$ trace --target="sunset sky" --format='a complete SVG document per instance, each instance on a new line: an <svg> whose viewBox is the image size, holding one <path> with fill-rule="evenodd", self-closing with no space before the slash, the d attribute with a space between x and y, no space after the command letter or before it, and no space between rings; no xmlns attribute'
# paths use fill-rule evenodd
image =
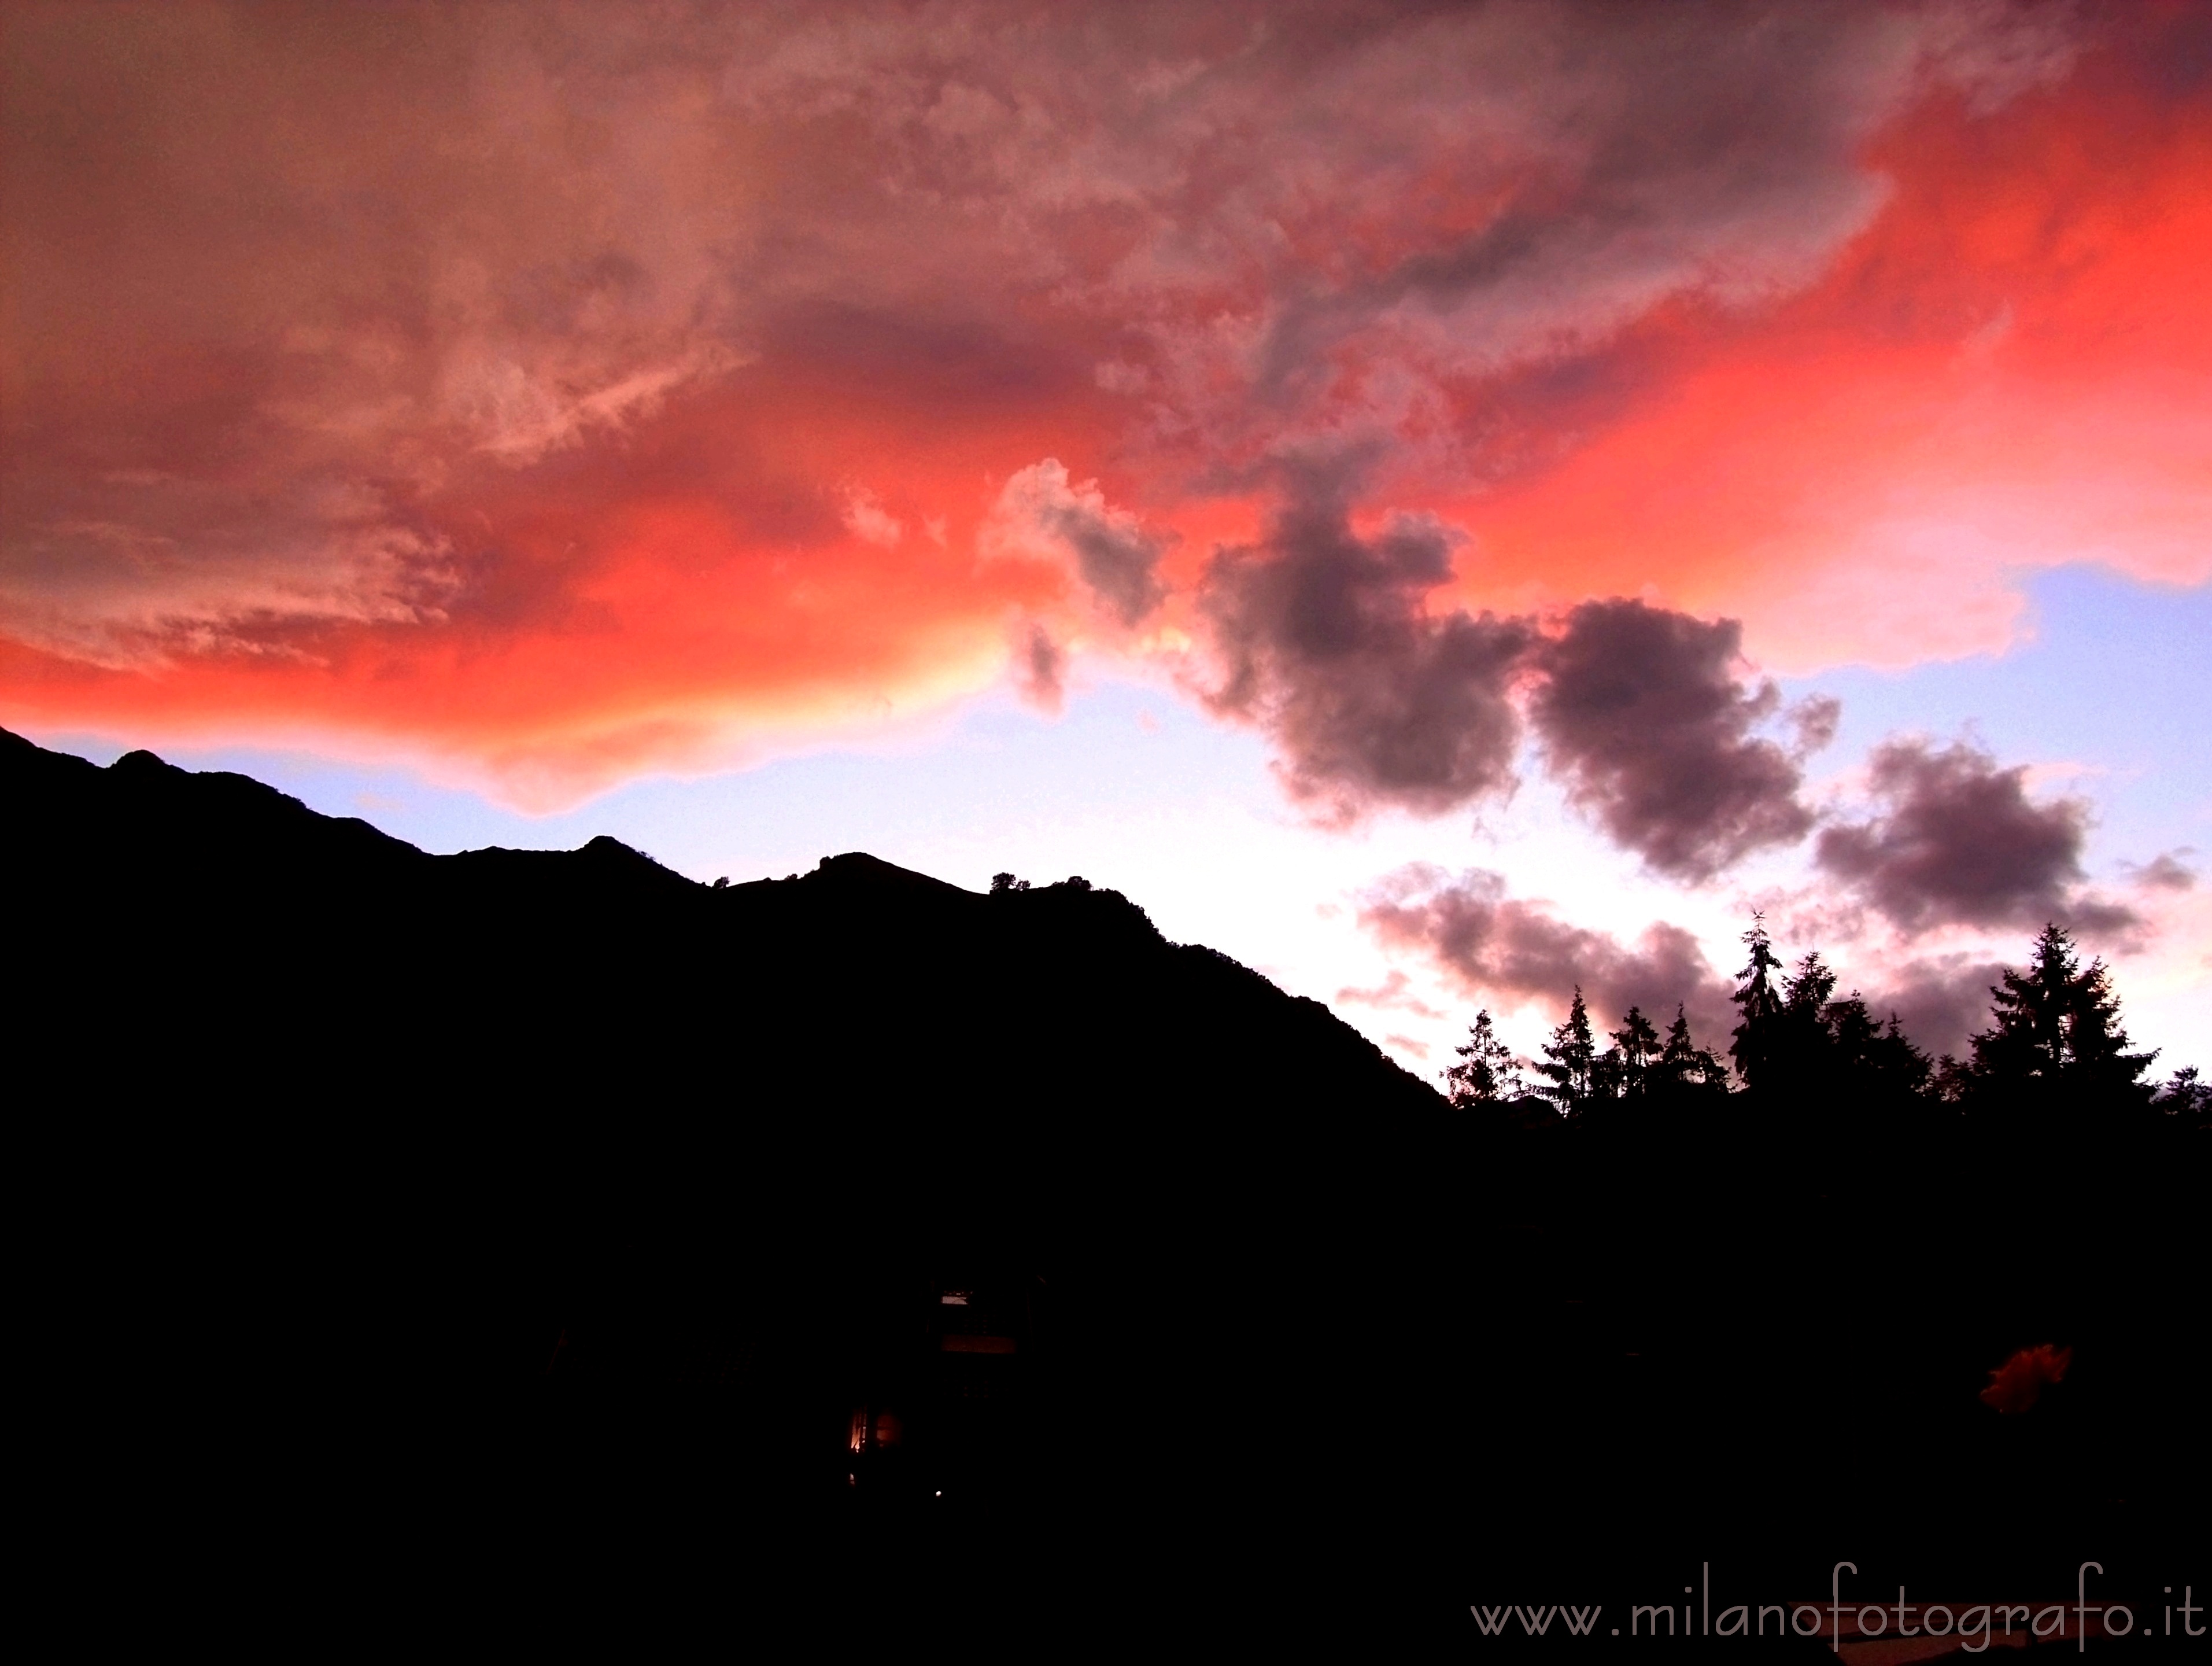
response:
<svg viewBox="0 0 2212 1666"><path fill-rule="evenodd" d="M1335 1011L1431 1077L1480 1005L1532 1049L1580 982L1608 1025L1632 1000L1719 1043L1752 909L1791 956L1815 945L1933 1050L1960 1050L1993 973L2053 918L2111 961L2136 1042L2212 1067L2212 8L2202 4L738 5L10 4L0 108L0 726L101 760L146 745L188 767L237 769L435 850L622 838L695 878L775 876L859 848L979 890L1001 867L1042 882L1079 873Z"/></svg>

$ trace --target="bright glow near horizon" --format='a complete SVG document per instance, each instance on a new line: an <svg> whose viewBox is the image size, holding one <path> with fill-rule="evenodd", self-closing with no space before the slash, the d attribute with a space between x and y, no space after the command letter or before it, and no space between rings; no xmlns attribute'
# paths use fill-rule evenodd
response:
<svg viewBox="0 0 2212 1666"><path fill-rule="evenodd" d="M1388 7L466 9L18 5L8 14L0 374L0 725L90 756L147 745L191 767L235 767L434 849L621 837L699 879L782 873L855 847L979 889L998 868L1121 888L1174 937L1222 947L1432 1073L1478 1004L1532 1049L1572 984L1711 1014L1753 906L1941 1048L1958 1047L1979 983L2055 915L2112 960L2136 1042L2212 1065L2212 764L2200 711L2212 636L2212 343L2200 320L2212 235L2212 24L2200 7L1978 6L1617 11L1534 1L1434 14Z"/></svg>

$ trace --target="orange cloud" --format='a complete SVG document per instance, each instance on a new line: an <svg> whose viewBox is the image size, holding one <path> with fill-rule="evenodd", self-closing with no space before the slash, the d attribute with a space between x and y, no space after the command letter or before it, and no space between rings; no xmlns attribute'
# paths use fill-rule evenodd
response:
<svg viewBox="0 0 2212 1666"><path fill-rule="evenodd" d="M2015 628L2014 569L2084 557L2175 583L2212 573L2212 418L2193 298L2212 250L2212 115L2159 82L2166 13L2084 33L2065 9L1930 3L1741 27L1729 15L1527 4L1431 15L1390 9L1113 9L1090 21L1000 4L688 12L21 7L10 11L0 386L0 721L160 739L276 739L419 756L547 806L648 769L694 767L943 702L1088 639L1122 653L1205 634L1191 595L1217 544L1253 542L1291 471L1334 478L1358 536L1421 510L1463 529L1459 589L1510 610L1626 593L1746 619L1748 650L1774 666L1917 659L1996 645Z"/></svg>
<svg viewBox="0 0 2212 1666"><path fill-rule="evenodd" d="M2068 83L1986 116L1940 98L1882 133L1868 158L1895 182L1886 210L1817 285L1773 309L1733 318L1691 304L1655 314L1616 355L1633 392L1561 462L1448 507L1484 538L1466 587L1482 599L1652 591L1676 605L1744 617L1759 655L1792 670L1850 660L1895 665L2004 647L2019 628L2018 570L2087 559L2147 581L2196 585L2212 576L2212 342L2187 322L2212 254L2212 109L2144 97L2141 62L2112 52L2092 56Z"/></svg>
<svg viewBox="0 0 2212 1666"><path fill-rule="evenodd" d="M771 362L678 403L623 442L550 457L520 472L487 465L441 496L425 523L447 550L465 599L438 619L248 618L249 640L198 653L149 632L149 660L103 665L19 642L0 648L0 682L11 712L45 723L109 726L136 734L311 737L466 761L517 802L550 807L645 769L723 763L738 746L878 725L992 681L1006 657L1005 620L1016 611L1057 606L1068 582L1059 569L976 560L973 532L993 503L992 480L973 465L988 459L1006 472L1035 459L1043 438L997 410L944 411L933 435L912 440L877 401ZM1083 431L1083 412L1061 407L1036 427L1063 437ZM881 482L865 499L879 523L852 525L854 480ZM932 521L949 529L941 542L921 529Z"/></svg>

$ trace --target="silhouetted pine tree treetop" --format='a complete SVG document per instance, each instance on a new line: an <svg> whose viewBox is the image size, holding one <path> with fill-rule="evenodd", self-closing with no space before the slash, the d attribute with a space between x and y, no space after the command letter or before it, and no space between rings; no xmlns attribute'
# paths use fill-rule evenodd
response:
<svg viewBox="0 0 2212 1666"><path fill-rule="evenodd" d="M2107 972L2100 961L2083 970L2068 933L2051 925L2038 938L2027 972L2008 972L1993 990L1996 1025L1975 1038L1972 1063L1937 1066L1906 1037L1895 1014L1879 1023L1858 991L1836 1000L1837 975L1815 949L1778 980L1779 963L1760 920L1745 937L1753 952L1734 997L1742 1014L1733 1048L1750 1089L1778 1097L1838 1102L1937 1098L1993 1105L2043 1079L2064 1083L2075 1100L2126 1090L2143 1102L2150 1091L2136 1084L2152 1057L2128 1053Z"/></svg>
<svg viewBox="0 0 2212 1666"><path fill-rule="evenodd" d="M1906 1035L1895 1012L1878 1018L1858 989L1838 999L1838 975L1816 948L1786 969L1759 914L1742 938L1750 951L1732 998L1740 1012L1729 1047L1745 1091L1771 1104L1942 1104L1995 1112L2011 1104L2090 1110L2153 1104L2170 1116L2196 1124L2212 1121L2212 1091L2191 1067L2160 1088L2143 1079L2156 1054L2131 1051L2108 970L2100 959L2083 966L2069 933L2053 924L2037 937L2027 970L2007 972L1993 988L1992 1026L1973 1037L1971 1059L1935 1061ZM1565 1020L1553 1031L1534 1067L1546 1084L1537 1090L1571 1120L1600 1105L1725 1094L1731 1089L1728 1064L1696 1043L1681 1004L1663 1041L1638 1006L1631 1006L1601 1051L1579 985ZM1513 1097L1519 1079L1506 1086L1512 1056L1484 1009L1447 1078L1454 1104L1463 1109Z"/></svg>
<svg viewBox="0 0 2212 1666"><path fill-rule="evenodd" d="M1777 978L1783 964L1774 952L1761 915L1754 911L1752 927L1742 936L1750 951L1749 964L1737 974L1738 987L1730 998L1740 1010L1741 1018L1732 1032L1730 1052L1739 1073L1747 1087L1759 1088L1766 1079L1771 1050L1778 1042L1778 1024L1784 997Z"/></svg>
<svg viewBox="0 0 2212 1666"><path fill-rule="evenodd" d="M1593 1091L1593 1074L1597 1057L1594 1034L1580 986L1576 986L1568 1018L1553 1031L1551 1040L1543 1046L1544 1061L1535 1067L1552 1085L1538 1091L1554 1100L1564 1115L1575 1115L1589 1103Z"/></svg>
<svg viewBox="0 0 2212 1666"><path fill-rule="evenodd" d="M2212 1085L2201 1082L2197 1067L2188 1067L2178 1069L2154 1104L2166 1114L2212 1131Z"/></svg>
<svg viewBox="0 0 2212 1666"><path fill-rule="evenodd" d="M1641 1098L1646 1090L1648 1077L1661 1049L1659 1035L1638 1006L1632 1005L1623 1018L1623 1028L1608 1033L1613 1045L1601 1055L1593 1069L1594 1085L1598 1097Z"/></svg>
<svg viewBox="0 0 2212 1666"><path fill-rule="evenodd" d="M1671 1093L1691 1091L1701 1093L1725 1092L1729 1085L1728 1067L1713 1053L1695 1044L1682 1004L1678 1003L1677 1013L1665 1039L1656 1072L1662 1090Z"/></svg>
<svg viewBox="0 0 2212 1666"><path fill-rule="evenodd" d="M1923 1095L1929 1091L1935 1067L1929 1057L1905 1035L1894 1012L1885 1023L1876 1021L1856 989L1845 1000L1830 1004L1824 1016L1831 1061L1839 1081L1856 1091L1881 1093L1891 1097Z"/></svg>
<svg viewBox="0 0 2212 1666"><path fill-rule="evenodd" d="M1664 1040L1638 1006L1632 1005L1618 1029L1607 1032L1611 1045L1591 1061L1588 1091L1565 1109L1570 1115L1586 1115L1602 1107L1674 1104L1727 1091L1728 1067L1711 1052L1697 1045L1681 1004Z"/></svg>
<svg viewBox="0 0 2212 1666"><path fill-rule="evenodd" d="M1971 1062L1945 1073L1945 1091L1972 1104L2009 1094L2048 1098L2055 1092L2081 1103L2150 1104L2154 1088L2142 1080L2156 1054L2131 1052L2107 969L2100 958L2083 967L2069 933L2051 923L2036 939L2030 964L2024 971L2007 970L1991 988L1993 1024L1972 1037Z"/></svg>
<svg viewBox="0 0 2212 1666"><path fill-rule="evenodd" d="M1600 1104L1670 1097L1686 1089L1702 1090L1725 1079L1725 1068L1692 1042L1680 1009L1670 1036L1674 1048L1671 1053L1640 1007L1632 1006L1618 1030L1607 1032L1611 1045L1600 1052L1585 1001L1577 985L1567 1019L1553 1031L1534 1068L1547 1084L1536 1089L1565 1118L1577 1118ZM1486 1012L1478 1021L1481 1038L1504 1053L1503 1044L1495 1042Z"/></svg>
<svg viewBox="0 0 2212 1666"><path fill-rule="evenodd" d="M1827 1025L1827 1012L1838 977L1817 949L1807 952L1784 982L1778 1021L1778 1049L1789 1079L1802 1080L1821 1063L1832 1039Z"/></svg>
<svg viewBox="0 0 2212 1666"><path fill-rule="evenodd" d="M1523 1097L1527 1090L1520 1066L1510 1048L1496 1035L1492 1017L1486 1008L1479 1012L1466 1043L1454 1049L1460 1061L1442 1072L1450 1102L1458 1110L1504 1104Z"/></svg>

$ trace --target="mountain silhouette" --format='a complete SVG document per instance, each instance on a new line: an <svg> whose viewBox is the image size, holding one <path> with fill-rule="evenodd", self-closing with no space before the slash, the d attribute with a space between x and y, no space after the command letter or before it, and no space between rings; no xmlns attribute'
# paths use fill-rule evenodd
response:
<svg viewBox="0 0 2212 1666"><path fill-rule="evenodd" d="M605 836L568 853L492 849L437 857L235 775L187 773L138 751L103 769L0 733L15 1079L54 1144L81 1245L52 1316L102 1396L161 1360L158 1418L123 1391L114 1416L148 1468L284 1491L309 1450L320 1489L368 1495L414 1468L426 1491L543 1489L551 1511L714 1512L733 1488L771 1514L863 1486L983 1510L990 1499L1081 1497L1102 1475L1229 1474L1267 1464L1315 1309L1375 1260L1380 1193L1438 1134L1445 1102L1330 1013L1209 948L1168 942L1133 903L1079 880L981 895L851 852L792 879L709 888ZM1022 1310L1012 1356L963 1355L943 1292L968 1290ZM900 1418L912 1462L854 1462L848 1430L872 1407ZM1195 1408L1244 1432L1224 1454ZM526 1449L542 1437L565 1454L550 1474Z"/></svg>
<svg viewBox="0 0 2212 1666"><path fill-rule="evenodd" d="M746 1600L900 1630L956 1589L984 1620L1058 1636L1323 1636L1384 1649L1401 1633L1463 1642L1469 1600L1610 1600L1706 1560L1792 1599L1836 1556L1887 1556L1912 1580L2038 1578L2080 1548L2154 1556L2203 1481L2203 1344L2192 1313L2206 1141L2156 1116L2094 1125L1753 1089L1568 1122L1530 1100L1484 1114L1455 1108L1330 1014L1209 948L1168 942L1128 898L1079 880L975 893L852 852L791 879L705 887L606 837L572 852L426 853L234 775L189 773L136 751L104 769L0 732L0 857L8 878L8 1082L33 1206L27 1320L72 1530L131 1535L285 1566L293 1578L461 1594L552 1620L626 1570L696 1597L747 1570ZM2069 1368L1995 1407L1990 1383L2064 1350Z"/></svg>

